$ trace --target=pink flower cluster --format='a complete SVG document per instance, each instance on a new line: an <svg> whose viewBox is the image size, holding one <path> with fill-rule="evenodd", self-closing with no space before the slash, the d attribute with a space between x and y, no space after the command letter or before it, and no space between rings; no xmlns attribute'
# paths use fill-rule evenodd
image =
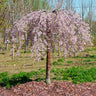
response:
<svg viewBox="0 0 96 96"><path fill-rule="evenodd" d="M14 37L14 40L12 39L13 42L15 39L15 38L20 40L24 40L24 34L27 33L27 38L29 43L30 40L31 46L31 52L36 54L36 59L39 60L43 50L43 52L45 52L47 44L48 44L47 41L50 40L53 44L56 50L58 50L58 46L62 52L64 57L68 54L73 53L73 54L79 51L85 50L84 49L84 47L88 47L88 46L92 45L91 37L89 29L89 25L87 23L83 22L79 15L75 13L70 10L71 11L62 10L58 10L54 12L50 11L52 10L47 11L41 10L39 11L33 11L25 16L23 16L19 21L18 19L10 29L11 33L10 34L11 37ZM8 34L8 29L7 32ZM58 45L59 42L59 47Z"/></svg>

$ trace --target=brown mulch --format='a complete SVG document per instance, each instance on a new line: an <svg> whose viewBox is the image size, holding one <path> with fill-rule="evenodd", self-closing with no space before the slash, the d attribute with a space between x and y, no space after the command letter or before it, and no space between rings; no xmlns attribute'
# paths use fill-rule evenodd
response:
<svg viewBox="0 0 96 96"><path fill-rule="evenodd" d="M18 86L13 87L9 90L8 90L4 88L0 88L0 96L96 96L96 83L90 83L74 84L70 83L72 82L66 81L52 81L50 85L49 85L42 81L43 82L39 82L33 81L32 82L28 82L24 84L21 84Z"/></svg>

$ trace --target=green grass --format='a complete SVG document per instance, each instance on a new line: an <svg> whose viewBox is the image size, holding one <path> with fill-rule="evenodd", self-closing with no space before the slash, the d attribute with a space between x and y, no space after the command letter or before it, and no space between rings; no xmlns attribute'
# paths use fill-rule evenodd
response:
<svg viewBox="0 0 96 96"><path fill-rule="evenodd" d="M34 60L35 58L36 57L30 58L30 52L24 53L25 52L21 50L20 56L15 56L15 58L13 61L12 58L8 51L1 51L0 54L0 85L5 86L8 88L10 88L12 86L18 85L18 84L30 81L31 80L40 81L45 80L46 72L45 67L46 69L46 59L43 55L39 62ZM86 50L82 52L78 52L75 57L68 57L65 59L64 59L61 57L56 57L59 55L55 51L54 56L52 54L50 55L54 57L52 58L51 59L51 80L69 80L73 82L74 83L89 82L93 82L95 79L95 73L94 75L96 68L96 50L95 50L96 48L91 48L86 51ZM76 67L79 66L83 66L83 68L81 67ZM16 55L16 52L15 53ZM23 80L25 81L22 81Z"/></svg>
<svg viewBox="0 0 96 96"><path fill-rule="evenodd" d="M73 63L73 61L66 61L66 63Z"/></svg>
<svg viewBox="0 0 96 96"><path fill-rule="evenodd" d="M31 51L22 51L19 53L31 53Z"/></svg>
<svg viewBox="0 0 96 96"><path fill-rule="evenodd" d="M54 66L57 65L57 61L53 61L53 64Z"/></svg>
<svg viewBox="0 0 96 96"><path fill-rule="evenodd" d="M89 59L85 60L85 62L89 62L94 61L92 59Z"/></svg>
<svg viewBox="0 0 96 96"><path fill-rule="evenodd" d="M76 67L72 66L74 67L63 69L65 68L52 68L51 71L51 80L67 80L71 81L76 84L78 83L87 82L94 82L96 79L96 69L95 67L91 67L90 69L90 65L88 68L84 69L83 66L78 66ZM24 83L35 80L36 81L45 81L45 77L46 71L45 69L40 68L36 71L26 72L19 72L18 74L14 74L10 76L9 76L7 72L0 73L0 84L2 87L5 86L8 88L9 88L16 85Z"/></svg>
<svg viewBox="0 0 96 96"><path fill-rule="evenodd" d="M60 58L56 61L53 61L53 65L55 66L56 65L63 65L64 60L62 59L64 58Z"/></svg>
<svg viewBox="0 0 96 96"><path fill-rule="evenodd" d="M96 51L96 48L94 47L92 48L88 49L90 48L84 50L87 51Z"/></svg>
<svg viewBox="0 0 96 96"><path fill-rule="evenodd" d="M64 62L63 58L59 58L58 61L59 62Z"/></svg>
<svg viewBox="0 0 96 96"><path fill-rule="evenodd" d="M35 61L35 57L31 58L30 59L30 55L29 51L26 53L25 54L23 50L21 50L20 56L15 56L15 58L16 59L12 60L12 56L8 54L11 52L5 51L1 51L0 54L0 72L3 72L8 71L8 72L10 75L14 73L19 73L17 72L23 71L28 72L38 70L38 68L44 68L42 69L46 68L46 60L45 56L42 56L40 61L38 62L39 61ZM53 56L51 59L51 65L54 65L50 67L52 68L54 67L59 68L57 67L61 68L61 67L63 68L75 66L82 65L82 63L85 68L87 65L94 66L92 65L96 66L96 50L95 52L96 47L95 49L94 47L89 49L92 51L85 52L87 51L79 52L78 53L75 57L72 57L64 59L63 58L58 56L58 53L55 52L54 54L54 57L53 54L50 55ZM84 56L82 55L85 54ZM16 55L16 52L15 53Z"/></svg>
<svg viewBox="0 0 96 96"><path fill-rule="evenodd" d="M96 68L94 67L92 67L88 69L84 69L82 65L81 67L80 66L76 67L66 68L65 70L63 69L58 69L58 68L53 71L53 72L55 76L55 78L58 78L58 80L69 80L73 82L74 83L88 82L94 82L92 81L96 80Z"/></svg>

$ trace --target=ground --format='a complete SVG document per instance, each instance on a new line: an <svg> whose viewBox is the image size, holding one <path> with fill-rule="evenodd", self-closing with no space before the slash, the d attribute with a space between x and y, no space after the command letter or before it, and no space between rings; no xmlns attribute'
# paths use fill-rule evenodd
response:
<svg viewBox="0 0 96 96"><path fill-rule="evenodd" d="M45 69L46 67L46 59L38 61L35 61L34 58L30 58L30 54L32 53L24 53L24 49L23 52L22 50L19 57L17 56L16 55L14 60L12 60L12 55L11 57L9 53L11 52L4 51L2 52L1 50L0 55L0 72L3 72L8 71L9 74L17 73L21 71L29 72L35 70L39 70L37 69L41 68ZM76 57L72 57L64 59L63 65L58 65L54 66L52 65L53 61L57 61L58 59L59 58L63 58L60 56L58 56L58 53L54 53L54 57L51 58L51 68L63 68L75 66L81 65L86 66L94 66L92 65L96 66L96 48L94 47L92 48L91 48L87 50L86 50L83 52L79 52ZM52 57L52 54L51 55Z"/></svg>
<svg viewBox="0 0 96 96"><path fill-rule="evenodd" d="M31 81L33 82L28 82L24 84L20 84L19 86L13 87L9 90L3 89L0 90L0 96L96 96L96 83L90 83L86 82L88 83L76 84L72 84L71 82L65 81L51 81L53 82L49 85L48 85L44 82L43 81L41 82Z"/></svg>
<svg viewBox="0 0 96 96"><path fill-rule="evenodd" d="M7 89L4 87L0 87L0 96L96 96L96 81L92 82L94 83L88 83L90 82L75 84L71 83L71 81L56 81L52 80L52 83L49 85L46 84L43 79L43 81L40 82L34 81L27 82L23 84L17 85L9 89ZM25 52L21 50L20 56L18 58L18 56L14 58L16 59L12 60L12 56L7 53L7 51L1 51L0 54L0 74L1 72L5 72L7 71L9 75L12 75L13 73L17 73L21 71L29 72L32 71L36 70L36 71L40 68L45 69L46 67L46 59L38 61L35 61L33 57L31 60L30 55L30 53L23 53ZM60 64L53 65L54 60L55 61L57 62L59 58L63 58L60 56L58 56L58 53L54 53L54 57L51 60L51 69L55 68L64 68L64 70L67 66L69 68L73 66L83 66L84 69L94 67L96 67L96 48L94 47L87 49L83 52L78 52L74 58L74 56L69 58L70 57L65 58L63 63L59 65ZM40 77L42 75L42 74L37 75ZM51 76L53 79L52 74L54 73L51 73ZM44 73L43 75L45 76ZM55 79L57 80L56 77ZM32 79L34 79L33 77ZM52 54L51 55L52 57ZM58 74L57 75L58 77ZM35 78L36 80L36 77Z"/></svg>

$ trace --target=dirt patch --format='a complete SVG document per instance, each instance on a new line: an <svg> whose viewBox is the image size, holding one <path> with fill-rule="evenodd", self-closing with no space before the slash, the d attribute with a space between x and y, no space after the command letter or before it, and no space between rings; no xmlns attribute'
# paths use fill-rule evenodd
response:
<svg viewBox="0 0 96 96"><path fill-rule="evenodd" d="M43 82L39 82L33 81L32 82L28 82L24 84L21 84L18 86L13 87L9 90L8 90L4 88L0 88L0 96L96 96L96 83L90 83L74 84L70 83L72 82L66 81L51 81L53 82L49 85L42 81Z"/></svg>

